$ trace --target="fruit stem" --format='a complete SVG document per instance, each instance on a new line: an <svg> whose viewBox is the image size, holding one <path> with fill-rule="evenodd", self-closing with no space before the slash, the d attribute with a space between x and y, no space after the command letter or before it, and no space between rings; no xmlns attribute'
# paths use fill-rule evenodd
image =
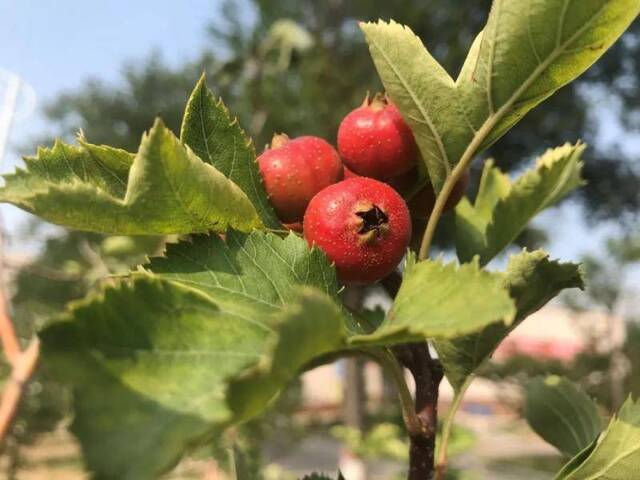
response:
<svg viewBox="0 0 640 480"><path fill-rule="evenodd" d="M446 180L441 190L438 195L432 212L429 218L422 240L418 256L418 260L424 260L428 257L431 245L435 232L436 228L444 210L447 201L455 185L466 169L469 162L460 161L453 170Z"/></svg>
<svg viewBox="0 0 640 480"><path fill-rule="evenodd" d="M503 105L496 113L490 116L477 131L462 155L459 161L446 179L441 191L439 193L433 210L424 233L418 257L419 260L425 260L428 255L436 228L450 194L457 182L469 166L473 158L485 139L503 116L513 105L515 100L511 100ZM523 84L519 89L519 91L529 86Z"/></svg>
<svg viewBox="0 0 640 480"><path fill-rule="evenodd" d="M398 396L400 401L402 413L406 428L410 435L418 435L422 430L421 422L416 413L414 405L414 400L409 389L404 376L403 368L395 357L389 350L378 350L370 352L388 372L393 379L398 391Z"/></svg>
<svg viewBox="0 0 640 480"><path fill-rule="evenodd" d="M463 384L457 392L456 390L454 399L447 413L442 430L441 442L438 449L438 457L436 465L436 475L435 480L444 480L448 463L447 452L448 445L452 430L454 418L460 406L465 393L470 384L473 379L473 375L470 375Z"/></svg>

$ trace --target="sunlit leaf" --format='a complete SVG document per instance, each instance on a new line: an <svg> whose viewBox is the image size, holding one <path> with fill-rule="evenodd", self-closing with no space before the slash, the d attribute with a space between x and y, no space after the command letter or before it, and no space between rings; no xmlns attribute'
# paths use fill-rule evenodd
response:
<svg viewBox="0 0 640 480"><path fill-rule="evenodd" d="M398 106L414 133L435 190L439 192L453 167L463 159L468 162L479 152L494 142L535 106L588 69L626 29L640 11L640 6L636 0L585 0L577 3L566 0L542 0L522 3L509 0L494 0L486 26L471 47L457 80L453 81L409 28L393 22L362 23L361 27L367 40L373 60L387 92Z"/></svg>
<svg viewBox="0 0 640 480"><path fill-rule="evenodd" d="M580 174L583 165L580 158L585 146L581 144L567 145L549 150L537 160L535 169L529 170L513 182L489 160L485 164L478 194L473 205L466 198L462 199L456 210L456 244L458 255L461 261L468 261L476 255L480 256L481 263L486 264L513 241L536 215L556 202L573 190L583 184Z"/></svg>
<svg viewBox="0 0 640 480"><path fill-rule="evenodd" d="M524 319L543 306L565 288L583 287L583 281L578 265L570 263L561 263L551 260L545 252L539 250L532 252L526 251L511 257L505 273L501 280L502 286L509 294L516 306L515 320L509 325L499 322L493 322L480 331L449 340L437 339L434 343L448 379L456 391L460 390L470 376L494 351L503 339Z"/></svg>
<svg viewBox="0 0 640 480"><path fill-rule="evenodd" d="M210 165L203 162L188 148L183 145L158 119L152 129L144 135L138 153L134 156L124 151L108 147L91 145L81 140L79 146L71 146L57 141L52 149L39 149L37 156L25 159L27 169L5 176L5 185L0 190L0 201L14 204L51 222L75 229L122 235L153 235L215 231L225 231L229 226L244 231L259 227L261 223L251 202L239 187Z"/></svg>
<svg viewBox="0 0 640 480"><path fill-rule="evenodd" d="M609 425L594 445L579 454L566 465L556 477L556 480L595 480L599 479L616 480L627 480L637 477L640 466L640 402L635 402L629 398L623 405L617 415L610 421Z"/></svg>
<svg viewBox="0 0 640 480"><path fill-rule="evenodd" d="M80 441L89 469L102 479L148 479L166 471L190 448L231 425L261 412L286 384L314 358L347 348L347 317L335 301L337 290L335 273L319 250L309 250L304 240L294 235L284 240L270 234L256 232L250 235L228 233L226 242L215 236L196 236L194 241L170 246L165 258L155 259L131 281L122 282L72 308L64 318L42 331L43 363L55 379L73 386L75 414L72 429Z"/></svg>
<svg viewBox="0 0 640 480"><path fill-rule="evenodd" d="M390 312L377 330L371 334L354 337L353 342L357 344L382 344L403 343L424 340L428 338L452 338L479 330L492 323L499 322L507 326L514 319L515 306L507 291L503 287L502 274L483 271L476 262L458 266L454 263L446 264L441 261L427 261L416 263L410 257L404 272L403 282Z"/></svg>
<svg viewBox="0 0 640 480"><path fill-rule="evenodd" d="M282 228L268 199L257 164L255 149L236 119L232 117L220 98L218 101L207 87L204 74L196 86L187 104L181 128L181 140L193 150L199 158L213 166L240 187L254 205L263 224L270 228Z"/></svg>

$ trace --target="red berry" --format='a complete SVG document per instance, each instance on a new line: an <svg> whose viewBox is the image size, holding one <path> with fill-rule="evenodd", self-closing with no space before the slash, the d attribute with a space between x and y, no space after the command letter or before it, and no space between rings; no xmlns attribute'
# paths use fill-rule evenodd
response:
<svg viewBox="0 0 640 480"><path fill-rule="evenodd" d="M340 279L347 283L373 283L391 273L401 260L408 246L411 236L411 222L409 212L403 199L394 189L386 184L370 178L358 177L342 181L323 190L312 199L305 214L303 224L303 234L310 246L315 244L325 252L330 260L334 262Z"/></svg>
<svg viewBox="0 0 640 480"><path fill-rule="evenodd" d="M412 132L405 122L396 106L388 101L381 95L377 95L373 100L365 99L363 105L349 113L341 122L338 133L338 149L346 166L354 172L359 175L385 180L406 173L416 164L417 148Z"/></svg>
<svg viewBox="0 0 640 480"><path fill-rule="evenodd" d="M280 220L286 223L294 223L302 220L306 207L313 196L324 188L343 179L343 168L341 160L336 150L327 142L321 138L310 136L303 136L291 140L287 135L274 135L270 148L258 157L260 171L264 180L266 190Z"/></svg>

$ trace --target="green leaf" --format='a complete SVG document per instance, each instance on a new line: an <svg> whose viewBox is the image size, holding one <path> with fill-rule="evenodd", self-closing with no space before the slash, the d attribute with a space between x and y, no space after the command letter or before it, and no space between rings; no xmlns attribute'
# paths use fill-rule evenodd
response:
<svg viewBox="0 0 640 480"><path fill-rule="evenodd" d="M582 464L589 456L593 451L597 445L599 439L596 439L588 446L579 453L573 457L570 461L566 463L554 478L554 480L558 480L563 479L567 476Z"/></svg>
<svg viewBox="0 0 640 480"><path fill-rule="evenodd" d="M584 392L571 382L557 376L550 376L546 378L537 378L530 381L526 386L526 400L524 415L532 429L546 441L556 447L560 452L569 457L577 455L594 442L602 430L602 421L595 403Z"/></svg>
<svg viewBox="0 0 640 480"><path fill-rule="evenodd" d="M334 299L338 290L334 272L319 249L309 250L304 240L294 235L284 239L258 231L248 235L230 231L225 242L217 236L196 235L192 241L170 246L164 259L155 259L129 282L124 282L74 307L63 319L42 331L43 363L55 379L73 385L75 418L72 430L80 440L88 467L101 479L151 479L168 470L188 449L220 433L226 427L261 412L278 392L315 357L347 348L347 318Z"/></svg>
<svg viewBox="0 0 640 480"><path fill-rule="evenodd" d="M623 405L618 413L611 421L607 429L603 432L590 452L586 449L568 463L555 478L559 480L594 480L598 479L617 480L627 480L637 477L640 466L640 403L628 399ZM586 459L580 462L586 455Z"/></svg>
<svg viewBox="0 0 640 480"><path fill-rule="evenodd" d="M216 235L193 235L191 240L168 245L164 257L154 258L141 269L146 274L161 278L198 291L217 303L232 311L240 318L258 318L280 309L294 298L294 287L302 285L315 287L335 298L338 292L338 284L335 271L330 265L322 251L316 248L309 249L305 240L291 233L284 240L275 235L257 231L247 234L229 231L225 240Z"/></svg>
<svg viewBox="0 0 640 480"><path fill-rule="evenodd" d="M486 26L471 50L456 82L460 100L466 107L467 121L474 128L467 133L478 146L477 151L484 149L500 137L530 110L588 69L618 38L640 12L640 4L635 0L583 0L579 2L568 0L545 0L524 2L515 2L508 0L494 0Z"/></svg>
<svg viewBox="0 0 640 480"><path fill-rule="evenodd" d="M453 263L445 264L440 261L427 260L416 264L414 258L410 257L405 268L403 281L392 308L382 324L376 331L368 335L355 336L351 341L355 344L388 344L422 341L426 338L452 338L481 329L491 323L500 322L508 326L514 318L515 306L508 293L503 287L502 274L483 271L476 262L459 266Z"/></svg>
<svg viewBox="0 0 640 480"><path fill-rule="evenodd" d="M517 311L514 322L509 325L502 323L494 322L478 332L448 340L437 339L434 343L448 379L456 392L460 392L472 374L494 351L503 339L521 322L532 313L540 308L565 288L583 288L583 279L578 265L570 263L561 263L549 259L548 254L542 251L525 252L511 257L502 281L503 286L515 303Z"/></svg>
<svg viewBox="0 0 640 480"><path fill-rule="evenodd" d="M281 388L294 378L297 372L312 360L325 354L346 349L347 331L345 327L345 318L339 307L325 294L315 289L307 287L303 289L298 289L296 301L286 305L282 313L278 316L277 333L268 344L261 361L253 369L231 383L229 394L229 403L235 414L235 419L242 420L260 413Z"/></svg>
<svg viewBox="0 0 640 480"><path fill-rule="evenodd" d="M439 192L452 169L463 157L467 163L479 152L495 141L535 106L581 74L599 58L624 31L640 11L637 0L585 0L577 3L566 0L542 0L523 3L506 0L494 0L485 30L474 41L457 80L453 81L410 29L394 22L361 23L377 70L388 93L397 105L412 129L426 165L435 191Z"/></svg>
<svg viewBox="0 0 640 480"><path fill-rule="evenodd" d="M58 141L52 149L39 149L37 156L25 159L27 169L5 177L5 185L0 191L0 201L11 203L43 218L48 221L76 229L123 235L155 235L214 231L225 231L229 226L246 232L260 226L260 220L249 199L238 187L217 170L201 161L190 149L183 146L179 141L158 119L149 133L144 135L138 152L135 156L121 150L88 144L81 139L79 146L66 145Z"/></svg>
<svg viewBox="0 0 640 480"><path fill-rule="evenodd" d="M217 100L208 88L203 74L191 95L186 107L181 129L181 141L190 147L199 158L213 166L240 187L254 205L263 224L269 228L277 229L282 227L268 199L257 164L255 149L236 119L232 118L221 99Z"/></svg>
<svg viewBox="0 0 640 480"><path fill-rule="evenodd" d="M456 209L456 244L458 255L461 261L468 261L479 254L481 264L486 264L513 241L527 225L533 217L556 202L576 188L582 185L581 172L583 164L580 159L585 146L579 143L575 145L567 145L549 150L537 160L535 169L528 171L513 182L488 160L485 164L479 190L474 206L464 197Z"/></svg>
<svg viewBox="0 0 640 480"><path fill-rule="evenodd" d="M338 286L335 270L330 266L323 252L316 248L309 249L305 240L291 233L284 240L275 235L255 232L248 235L229 231L225 241L216 236L197 235L193 237L192 241L169 245L164 258L155 258L142 270L149 274L197 290L228 311L232 312L239 318L254 322L289 305L298 297L298 286L314 287L332 298L337 299ZM292 345L304 346L303 330L295 330L302 336L298 339L292 339L287 349L288 356L281 366L278 362L279 358L278 345L270 345L274 356L267 355L251 375L251 382L246 380L233 387L231 394L237 397L232 403L237 416L247 417L256 413L277 391L276 387L283 377L293 373L286 370L287 365L298 370L306 363L323 354L334 352L339 349L322 350L320 331L308 340L318 342L315 351L310 343L308 350L297 351ZM345 329L352 324L342 315L329 315L327 306L323 311L325 324L332 325L332 331L335 335L346 336ZM309 310L307 319L301 314L296 328L315 318ZM293 355L310 355L302 362L293 361ZM290 332L284 328L279 338L287 336ZM297 318L292 312L281 315ZM334 325L339 321L344 327L339 328ZM243 394L243 388L249 389L251 393Z"/></svg>
<svg viewBox="0 0 640 480"><path fill-rule="evenodd" d="M268 332L225 312L200 294L155 279L140 279L133 283L123 283L75 307L63 320L48 327L40 335L42 343L42 365L57 380L73 386L75 414L71 430L79 438L87 467L101 479L153 479L174 465L189 446L213 434L216 428L231 420L232 414L225 401L224 389L225 379L247 368L258 360Z"/></svg>
<svg viewBox="0 0 640 480"><path fill-rule="evenodd" d="M238 446L234 444L232 448L230 448L229 455L229 461L231 465L231 470L232 480L251 480L252 474L249 467L246 456Z"/></svg>
<svg viewBox="0 0 640 480"><path fill-rule="evenodd" d="M387 92L402 112L405 119L412 129L435 189L439 191L446 178L464 150L464 143L454 140L464 138L467 127L464 122L464 114L456 108L458 104L454 81L444 69L426 49L419 38L407 27L392 21L388 23L380 21L376 23L361 23L360 27L365 35L373 60Z"/></svg>

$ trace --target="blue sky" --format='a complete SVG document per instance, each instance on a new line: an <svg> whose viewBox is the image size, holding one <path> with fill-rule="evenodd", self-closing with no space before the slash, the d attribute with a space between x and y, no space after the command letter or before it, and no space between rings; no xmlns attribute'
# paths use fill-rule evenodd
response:
<svg viewBox="0 0 640 480"><path fill-rule="evenodd" d="M156 49L170 65L178 65L184 61L195 57L207 41L205 30L207 23L216 17L220 1L212 0L173 1L169 0L95 0L91 2L76 0L0 0L0 69L16 73L32 88L37 102L35 112L27 118L19 118L11 132L9 150L1 168L3 172L10 171L20 162L18 154L29 154L33 152L18 152L10 146L26 145L32 137L48 129L38 113L38 108L62 91L77 88L89 77L97 77L108 82L118 82L123 63L142 59ZM554 226L551 234L552 242L549 248L553 255L569 259L577 259L583 251L595 247L608 229L587 230L580 226L580 211L568 206L543 214L540 223ZM27 217L14 207L2 205L0 209L8 230L13 231ZM3 94L2 80L0 75L0 99Z"/></svg>
<svg viewBox="0 0 640 480"><path fill-rule="evenodd" d="M138 0L131 2L120 0L103 0L90 2L75 0L54 1L50 0L1 0L0 5L0 68L17 74L34 90L39 106L62 91L76 88L89 77L98 77L107 81L117 81L124 61L134 61L148 55L157 48L169 64L176 65L196 56L207 40L205 33L206 23L215 16L218 2L214 0L192 0L181 2L166 0ZM18 122L12 132L13 145L19 144L31 134L39 132L45 127L36 114L25 121Z"/></svg>
<svg viewBox="0 0 640 480"><path fill-rule="evenodd" d="M207 42L206 31L207 23L216 16L220 2L215 0L174 1L170 0L97 0L88 2L84 0L0 0L0 99L4 96L2 70L15 73L32 89L36 100L36 110L27 117L20 115L10 133L8 152L1 166L2 172L10 171L20 162L19 155L32 152L18 152L14 147L25 144L39 133L48 129L38 113L39 107L62 91L77 88L89 77L96 77L111 82L118 82L123 63L144 58L156 49L170 65L177 65L196 56ZM6 226L10 232L21 224L27 216L14 207L2 205L0 209ZM26 101L21 101L23 111Z"/></svg>

